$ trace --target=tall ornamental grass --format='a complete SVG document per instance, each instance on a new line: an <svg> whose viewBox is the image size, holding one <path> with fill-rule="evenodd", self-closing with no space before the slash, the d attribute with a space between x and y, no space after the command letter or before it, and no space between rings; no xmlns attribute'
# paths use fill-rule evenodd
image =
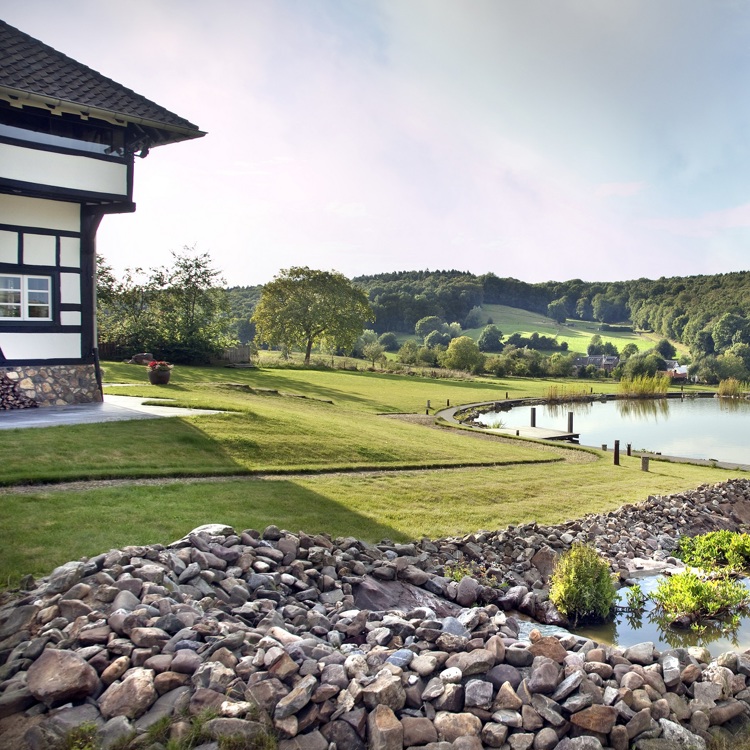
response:
<svg viewBox="0 0 750 750"><path fill-rule="evenodd" d="M730 398L743 398L746 393L750 392L750 383L731 377L727 379L721 380L718 386L718 396Z"/></svg>
<svg viewBox="0 0 750 750"><path fill-rule="evenodd" d="M666 395L671 384L671 378L667 375L656 375L654 376L637 376L633 378L623 378L620 382L619 392L623 395L633 398L645 398Z"/></svg>

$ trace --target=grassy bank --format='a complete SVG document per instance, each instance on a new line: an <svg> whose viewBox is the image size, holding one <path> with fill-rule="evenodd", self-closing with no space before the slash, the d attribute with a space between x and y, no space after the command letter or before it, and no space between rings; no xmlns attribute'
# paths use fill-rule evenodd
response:
<svg viewBox="0 0 750 750"><path fill-rule="evenodd" d="M525 396L543 396L551 385L613 391L614 382L518 379L457 381L328 370L275 369L175 368L170 386L148 386L144 367L108 363L106 372L109 383L133 383L109 389L127 395L173 398L178 405L227 410L223 414L6 431L0 444L0 484L33 483L80 479L267 474L276 476L225 480L159 482L80 489L40 488L3 491L3 532L13 542L0 548L0 580L12 583L25 573L43 574L59 563L126 545L169 542L204 522L225 522L239 528L262 528L270 523L294 530L357 536L370 541L463 533L531 520L552 523L644 499L649 494L674 492L739 474L711 468L653 462L649 473L640 472L640 460L623 457L622 467L611 466L611 455L562 446L494 438L382 416L402 412L423 415L427 399L434 409L446 405Z"/></svg>
<svg viewBox="0 0 750 750"><path fill-rule="evenodd" d="M623 457L620 468L612 465L611 456L573 455L573 461L488 468L346 475L334 474L316 476L195 482L181 481L157 485L116 486L80 491L42 489L21 493L6 491L2 494L4 537L14 542L0 547L0 581L15 583L23 573L45 574L58 564L125 545L172 542L203 522L229 523L237 529L262 528L271 523L294 531L327 532L335 536L353 536L374 542L386 538L398 541L471 532L481 529L495 529L525 521L556 523L589 513L609 511L626 502L637 502L654 493L666 494L694 487L702 483L722 481L740 473L687 465L652 462L650 473L640 472L640 460Z"/></svg>

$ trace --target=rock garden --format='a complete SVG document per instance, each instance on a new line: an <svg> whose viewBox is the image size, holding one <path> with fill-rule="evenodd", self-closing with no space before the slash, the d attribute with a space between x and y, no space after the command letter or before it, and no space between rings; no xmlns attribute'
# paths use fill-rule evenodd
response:
<svg viewBox="0 0 750 750"><path fill-rule="evenodd" d="M535 622L565 626L567 621L548 599L549 579L558 556L579 542L593 546L623 581L639 571L680 564L673 556L679 537L724 529L740 532L750 520L750 480L736 480L680 494L648 498L644 503L550 527L528 524L464 536L399 544L293 533L272 526L260 531L205 525L172 544L124 548L63 565L43 580L30 580L0 611L0 747L35 750L62 748L278 748L282 750L433 750L499 748L510 750L688 749L701 750L716 736L739 725L750 713L750 654L727 652L713 659L703 647L658 652L649 641L623 649L587 640L561 629L536 627Z"/></svg>

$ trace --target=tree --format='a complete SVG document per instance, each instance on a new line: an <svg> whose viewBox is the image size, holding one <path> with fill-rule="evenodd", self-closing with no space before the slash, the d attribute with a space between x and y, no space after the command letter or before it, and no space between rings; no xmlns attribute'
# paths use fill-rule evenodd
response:
<svg viewBox="0 0 750 750"><path fill-rule="evenodd" d="M183 363L205 362L231 343L228 295L219 271L213 267L208 253L196 254L194 248L185 247L182 252L172 252L173 266L150 269L126 269L122 280L118 281L105 261L100 261L97 281L99 340L140 351L151 351L161 358Z"/></svg>
<svg viewBox="0 0 750 750"><path fill-rule="evenodd" d="M228 298L220 271L213 267L208 253L195 254L195 248L184 247L182 252L172 252L174 263L171 267L158 269L151 275L160 290L155 296L158 313L161 354L177 362L207 362L231 342L228 332L230 324Z"/></svg>
<svg viewBox="0 0 750 750"><path fill-rule="evenodd" d="M364 346L363 351L364 357L372 363L372 367L374 368L377 361L385 360L385 349L379 342L370 342Z"/></svg>
<svg viewBox="0 0 750 750"><path fill-rule="evenodd" d="M460 336L451 340L447 349L440 358L440 364L444 367L451 369L464 370L475 372L480 372L484 364L485 357L480 351L476 342L468 336Z"/></svg>
<svg viewBox="0 0 750 750"><path fill-rule="evenodd" d="M372 312L364 292L340 273L315 270L305 267L293 267L281 271L269 284L265 285L252 319L256 323L258 340L273 345L297 346L305 351L305 364L309 366L311 351L314 344L325 342L338 348L350 349L362 331L365 322L371 319Z"/></svg>
<svg viewBox="0 0 750 750"><path fill-rule="evenodd" d="M624 346L621 352L620 356L622 360L626 360L639 352L638 346L631 342Z"/></svg>
<svg viewBox="0 0 750 750"><path fill-rule="evenodd" d="M665 359L674 359L676 355L676 349L672 343L667 339L663 338L654 346L654 351L660 355Z"/></svg>
<svg viewBox="0 0 750 750"><path fill-rule="evenodd" d="M596 356L604 354L604 348L602 339L599 334L594 334L591 338L587 348L587 354L590 356Z"/></svg>
<svg viewBox="0 0 750 750"><path fill-rule="evenodd" d="M433 331L443 331L444 322L440 317L432 315L424 317L417 321L415 328L416 335L423 339L430 333Z"/></svg>
<svg viewBox="0 0 750 750"><path fill-rule="evenodd" d="M417 361L419 345L415 340L409 339L402 345L398 352L398 357L399 361L405 364L415 364Z"/></svg>
<svg viewBox="0 0 750 750"><path fill-rule="evenodd" d="M481 352L498 352L502 351L503 347L502 339L503 335L501 330L495 324L490 324L483 329L478 340L478 346Z"/></svg>
<svg viewBox="0 0 750 750"><path fill-rule="evenodd" d="M433 348L440 345L445 346L452 340L449 335L433 329L424 339L424 345L430 348Z"/></svg>
<svg viewBox="0 0 750 750"><path fill-rule="evenodd" d="M393 352L397 351L399 347L397 338L395 333L391 332L385 332L379 336L378 343L382 345L386 351Z"/></svg>
<svg viewBox="0 0 750 750"><path fill-rule="evenodd" d="M481 325L483 315L481 306L474 306L469 312L464 319L463 326L466 329L475 328Z"/></svg>
<svg viewBox="0 0 750 750"><path fill-rule="evenodd" d="M567 308L564 299L557 299L550 303L547 308L547 316L560 324L564 324L567 318Z"/></svg>

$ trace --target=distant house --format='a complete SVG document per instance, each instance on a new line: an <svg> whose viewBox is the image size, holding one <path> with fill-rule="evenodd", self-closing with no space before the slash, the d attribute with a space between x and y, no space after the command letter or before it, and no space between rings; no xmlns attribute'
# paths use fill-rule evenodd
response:
<svg viewBox="0 0 750 750"><path fill-rule="evenodd" d="M664 373L670 377L673 382L686 382L688 379L688 365L680 365L677 360L665 360L666 366Z"/></svg>
<svg viewBox="0 0 750 750"><path fill-rule="evenodd" d="M620 361L619 357L611 355L591 355L593 356L576 357L573 362L574 366L579 371L591 365L610 373L616 368Z"/></svg>
<svg viewBox="0 0 750 750"><path fill-rule="evenodd" d="M12 380L24 395L43 405L101 400L101 381L98 369L95 311L96 232L104 215L134 211L133 194L134 155L146 156L150 148L204 136L198 127L138 94L5 23L0 21L0 256L0 381Z"/></svg>

